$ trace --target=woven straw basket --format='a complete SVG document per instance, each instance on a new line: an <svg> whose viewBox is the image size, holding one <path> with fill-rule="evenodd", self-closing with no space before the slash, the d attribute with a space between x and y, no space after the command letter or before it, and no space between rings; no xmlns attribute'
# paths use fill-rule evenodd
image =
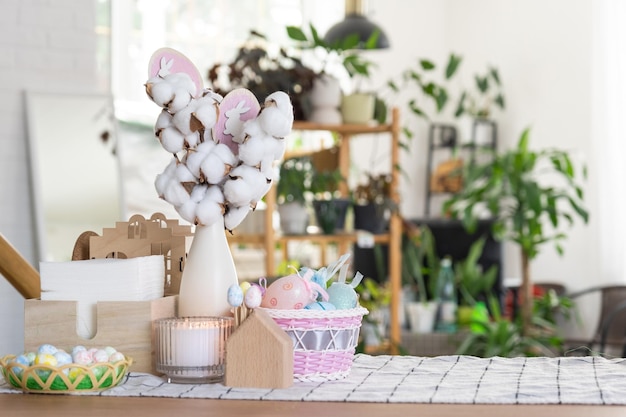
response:
<svg viewBox="0 0 626 417"><path fill-rule="evenodd" d="M89 365L70 364L59 366L39 365L27 366L11 361L16 355L8 355L0 359L1 370L5 380L15 387L27 392L57 394L79 393L84 392L101 391L116 386L123 380L133 359L127 356L125 360L114 363L100 363Z"/></svg>
<svg viewBox="0 0 626 417"><path fill-rule="evenodd" d="M318 381L335 380L344 378L349 374L359 337L359 333L363 316L369 312L366 308L358 307L353 309L324 311L325 310L293 310L263 309L291 338L294 343L294 379L301 381Z"/></svg>

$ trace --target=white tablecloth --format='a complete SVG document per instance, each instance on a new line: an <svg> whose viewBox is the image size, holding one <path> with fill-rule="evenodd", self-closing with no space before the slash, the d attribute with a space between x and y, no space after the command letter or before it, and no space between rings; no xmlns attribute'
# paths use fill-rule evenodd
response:
<svg viewBox="0 0 626 417"><path fill-rule="evenodd" d="M478 358L466 356L451 356L429 357L356 355L350 375L343 380L320 382L296 382L292 387L285 389L253 389L230 388L220 384L169 384L162 378L148 374L131 372L121 386L96 394L106 396L129 396L300 401L367 402L497 404L626 404L626 359L606 359L599 357L533 358ZM0 393L17 393L22 392L12 388L0 378Z"/></svg>

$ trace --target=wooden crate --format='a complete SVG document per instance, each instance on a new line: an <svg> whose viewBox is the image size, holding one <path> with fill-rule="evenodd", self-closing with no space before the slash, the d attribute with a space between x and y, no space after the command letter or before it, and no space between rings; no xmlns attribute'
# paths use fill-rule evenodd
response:
<svg viewBox="0 0 626 417"><path fill-rule="evenodd" d="M168 296L157 300L149 301L97 302L97 328L95 336L88 340L78 336L76 332L77 316L77 301L59 301L25 300L25 351L35 351L40 344L48 343L67 350L79 344L88 347L101 347L112 346L124 354L133 358L133 363L130 369L135 372L144 372L156 374L154 359L152 321L159 318L174 317L176 313L177 296Z"/></svg>

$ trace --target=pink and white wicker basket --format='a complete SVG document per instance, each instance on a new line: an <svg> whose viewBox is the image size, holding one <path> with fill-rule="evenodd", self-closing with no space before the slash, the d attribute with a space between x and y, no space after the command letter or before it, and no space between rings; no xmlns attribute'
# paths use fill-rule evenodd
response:
<svg viewBox="0 0 626 417"><path fill-rule="evenodd" d="M300 381L316 381L335 380L345 378L350 371L356 347L358 343L360 329L363 316L369 312L366 308L358 307L353 309L339 310L295 310L263 309L291 338L294 343L294 379Z"/></svg>

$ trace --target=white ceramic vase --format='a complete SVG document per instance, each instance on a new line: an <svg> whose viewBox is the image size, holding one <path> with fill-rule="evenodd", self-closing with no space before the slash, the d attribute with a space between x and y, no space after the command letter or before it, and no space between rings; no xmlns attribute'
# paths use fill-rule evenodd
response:
<svg viewBox="0 0 626 417"><path fill-rule="evenodd" d="M327 75L323 75L314 80L313 87L310 93L310 101L313 108L309 120L316 123L327 124L342 124L342 116L339 108L342 98L341 88L338 80L331 76Z"/></svg>
<svg viewBox="0 0 626 417"><path fill-rule="evenodd" d="M229 316L231 307L227 301L227 292L229 287L234 284L238 284L237 274L222 222L207 226L197 226L191 246L186 260L181 279L178 303L178 317L205 316Z"/></svg>

